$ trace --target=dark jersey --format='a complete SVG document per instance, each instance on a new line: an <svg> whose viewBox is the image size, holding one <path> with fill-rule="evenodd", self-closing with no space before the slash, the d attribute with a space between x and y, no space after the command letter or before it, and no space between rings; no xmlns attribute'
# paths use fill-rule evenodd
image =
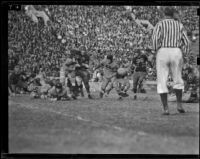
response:
<svg viewBox="0 0 200 159"><path fill-rule="evenodd" d="M187 81L190 73L191 75L193 71L192 68L193 67L188 67L182 70L182 76L183 80Z"/></svg>
<svg viewBox="0 0 200 159"><path fill-rule="evenodd" d="M89 65L90 56L89 58L89 56L85 54L86 55L82 55L80 56L76 59L78 63L80 66L80 67L77 68L79 69L86 69L88 68L83 65L85 64Z"/></svg>
<svg viewBox="0 0 200 159"><path fill-rule="evenodd" d="M139 72L146 72L147 70L146 71L147 66L147 62L148 60L147 56L143 55L139 55L139 56L133 58L132 63L133 64L136 66L135 71L137 72L141 71Z"/></svg>
<svg viewBox="0 0 200 159"><path fill-rule="evenodd" d="M20 72L19 74L17 74L14 72L10 74L9 79L9 83L11 84L15 84L13 85L17 84L21 77L21 76Z"/></svg>

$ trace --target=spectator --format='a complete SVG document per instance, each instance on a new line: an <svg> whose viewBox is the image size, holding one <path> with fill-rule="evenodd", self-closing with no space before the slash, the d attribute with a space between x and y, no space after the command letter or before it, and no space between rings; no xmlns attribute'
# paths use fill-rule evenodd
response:
<svg viewBox="0 0 200 159"><path fill-rule="evenodd" d="M128 59L130 60L137 49L145 50L150 47L151 30L148 31L137 24L127 12L125 8L121 6L63 6L61 5L57 6L38 5L34 6L36 10L44 11L49 18L50 22L49 25L44 25L43 20L38 18L38 23L34 23L23 11L21 12L9 11L8 16L8 43L9 49L8 53L9 63L9 69L12 71L17 64L21 67L26 67L26 69L32 69L31 72L35 74L39 73L39 68L43 68L47 76L58 76L62 57L66 58L70 49L75 47L77 48L82 45L86 46L89 52L96 55L96 60L101 61L109 51L113 52L116 61L120 61L120 59ZM183 24L187 31L199 30L199 20L196 13L197 7L195 6L178 6L177 9L181 13L179 19ZM131 11L137 19L146 20L150 22L154 26L162 17L162 15L158 8L154 6L133 6ZM123 61L124 64L127 61Z"/></svg>

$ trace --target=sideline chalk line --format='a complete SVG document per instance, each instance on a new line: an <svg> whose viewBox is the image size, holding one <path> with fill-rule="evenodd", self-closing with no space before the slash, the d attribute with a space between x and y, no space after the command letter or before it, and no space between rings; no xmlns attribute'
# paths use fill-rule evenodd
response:
<svg viewBox="0 0 200 159"><path fill-rule="evenodd" d="M36 110L36 109L45 111L58 114L69 117L74 118L78 120L86 122L90 122L94 124L95 125L102 125L107 127L112 128L119 131L122 131L123 128L120 127L107 124L106 124L92 120L86 119L78 115L76 116L61 112L53 110L54 109L48 109L44 108L34 105L29 105L29 106L25 104L20 103L16 103L11 101L9 104L9 105L12 104L16 104L22 107L34 109Z"/></svg>

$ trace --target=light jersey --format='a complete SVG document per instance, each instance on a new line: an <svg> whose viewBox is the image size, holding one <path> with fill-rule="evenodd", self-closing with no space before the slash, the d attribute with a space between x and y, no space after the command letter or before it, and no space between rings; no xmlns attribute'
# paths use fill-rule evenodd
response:
<svg viewBox="0 0 200 159"><path fill-rule="evenodd" d="M104 75L106 78L110 78L116 75L117 69L118 69L118 65L114 62L110 63L107 62L109 61L104 59L101 63L100 65L103 66L103 71Z"/></svg>

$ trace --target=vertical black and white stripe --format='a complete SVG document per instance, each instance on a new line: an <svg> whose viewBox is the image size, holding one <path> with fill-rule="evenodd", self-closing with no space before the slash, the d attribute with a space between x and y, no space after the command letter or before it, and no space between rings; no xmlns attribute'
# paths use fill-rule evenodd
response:
<svg viewBox="0 0 200 159"><path fill-rule="evenodd" d="M171 19L166 19L164 20L163 20L158 23L157 24L154 29L152 37L153 43L153 48L156 52L159 48L163 47L164 48L181 48L184 53L189 53L190 46L190 42L184 29L183 24L175 20Z"/></svg>

